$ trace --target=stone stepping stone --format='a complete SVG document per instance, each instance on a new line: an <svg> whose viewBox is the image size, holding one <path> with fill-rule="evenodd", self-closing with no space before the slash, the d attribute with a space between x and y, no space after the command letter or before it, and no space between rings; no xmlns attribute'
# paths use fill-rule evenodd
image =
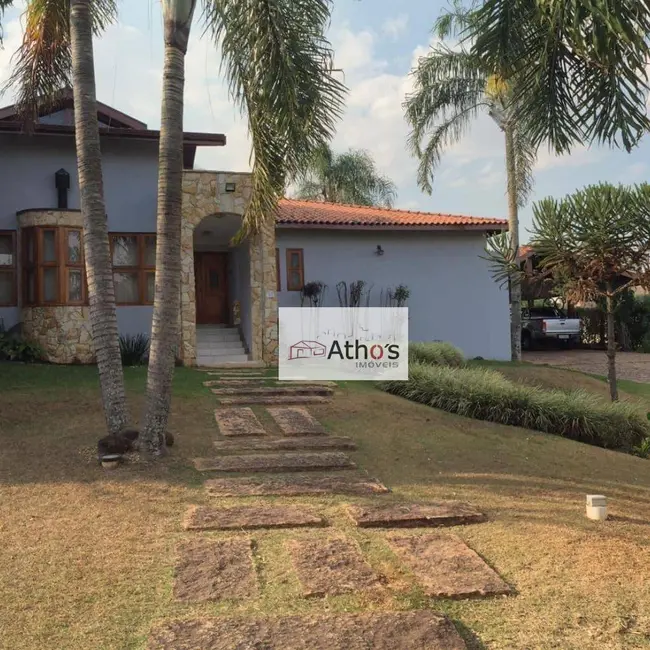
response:
<svg viewBox="0 0 650 650"><path fill-rule="evenodd" d="M426 595L443 598L460 598L502 595L511 593L511 588L478 554L467 546L460 538L450 535L430 533L422 536L392 536L388 538L389 545L396 554L413 572L419 582L423 585Z"/></svg>
<svg viewBox="0 0 650 650"><path fill-rule="evenodd" d="M326 470L356 468L355 463L345 454L341 452L333 452L311 453L303 453L265 454L236 455L207 459L194 459L196 470L203 471L246 472L286 472L310 470Z"/></svg>
<svg viewBox="0 0 650 650"><path fill-rule="evenodd" d="M255 598L258 593L257 579L254 571L251 540L243 538L235 538L216 541L198 538L182 543L179 548L179 558L176 565L173 591L175 599L184 602L200 602L234 599Z"/></svg>
<svg viewBox="0 0 650 650"><path fill-rule="evenodd" d="M247 386L220 388L211 388L212 393L219 396L253 395L272 396L309 396L313 395L324 396L330 396L334 393L330 387L306 384L301 386Z"/></svg>
<svg viewBox="0 0 650 650"><path fill-rule="evenodd" d="M257 619L224 617L180 620L159 624L152 630L147 646L148 650L178 650L182 649L221 650L263 648L267 650L382 650L466 650L466 645L453 624L447 617L428 610L403 612L378 612L368 613L289 616Z"/></svg>
<svg viewBox="0 0 650 650"><path fill-rule="evenodd" d="M306 395L239 395L230 397L220 397L220 403L224 405L271 405L282 404L286 405L293 404L326 404L330 402L329 397Z"/></svg>
<svg viewBox="0 0 650 650"><path fill-rule="evenodd" d="M189 530L218 530L307 527L322 526L327 525L325 520L308 507L280 505L276 506L239 506L224 508L215 508L200 506L195 506L190 509L185 518L184 527Z"/></svg>
<svg viewBox="0 0 650 650"><path fill-rule="evenodd" d="M246 436L258 436L266 433L262 425L250 408L223 408L214 411L215 419L222 435L229 437Z"/></svg>
<svg viewBox="0 0 650 650"><path fill-rule="evenodd" d="M261 382L266 380L266 377L255 377L257 378L237 379L229 379L231 378L212 380L203 382L203 387L211 387L218 386L233 387L237 386L248 387L259 386Z"/></svg>
<svg viewBox="0 0 650 650"><path fill-rule="evenodd" d="M248 451L308 450L340 449L354 450L358 447L351 438L345 437L323 436L304 436L298 437L294 436L290 438L276 438L233 440L217 440L213 442L216 450L221 452Z"/></svg>
<svg viewBox="0 0 650 650"><path fill-rule="evenodd" d="M238 372L230 371L232 372L224 371L208 371L206 375L213 376L218 376L222 378L232 378L236 379L249 378L267 378L267 374L260 372L251 372L253 371L245 372L242 371Z"/></svg>
<svg viewBox="0 0 650 650"><path fill-rule="evenodd" d="M362 496L388 493L389 489L376 480L361 476L354 476L328 475L324 476L302 475L292 475L288 476L223 478L208 479L204 482L208 495L217 497L296 496L337 494L358 495Z"/></svg>
<svg viewBox="0 0 650 650"><path fill-rule="evenodd" d="M316 540L290 540L287 544L291 557L293 566L297 574L302 587L303 597L317 597L343 594L378 586L381 580L364 559L357 545L347 539L333 539L327 540L320 539Z"/></svg>
<svg viewBox="0 0 650 650"><path fill-rule="evenodd" d="M290 436L301 435L322 435L326 433L325 429L322 426L305 408L295 407L289 407L285 408L268 408L267 410L283 433Z"/></svg>
<svg viewBox="0 0 650 650"><path fill-rule="evenodd" d="M452 526L484 522L487 518L484 514L472 506L466 503L450 501L431 504L381 504L365 506L349 506L348 510L353 520L361 528L377 527L398 527L402 528Z"/></svg>

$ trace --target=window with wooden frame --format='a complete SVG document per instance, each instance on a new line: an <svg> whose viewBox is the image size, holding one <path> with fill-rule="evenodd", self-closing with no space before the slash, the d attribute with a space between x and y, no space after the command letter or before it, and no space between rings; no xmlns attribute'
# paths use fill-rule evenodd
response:
<svg viewBox="0 0 650 650"><path fill-rule="evenodd" d="M276 276L276 291L281 291L281 280L280 257L280 252L279 248L276 248L275 251Z"/></svg>
<svg viewBox="0 0 650 650"><path fill-rule="evenodd" d="M16 231L0 231L0 306L17 306L16 252Z"/></svg>
<svg viewBox="0 0 650 650"><path fill-rule="evenodd" d="M156 238L155 234L137 233L112 233L110 237L116 304L121 305L153 305L155 289L155 272Z"/></svg>
<svg viewBox="0 0 650 650"><path fill-rule="evenodd" d="M290 291L299 291L303 288L304 280L303 249L287 249L286 254L287 290Z"/></svg>
<svg viewBox="0 0 650 650"><path fill-rule="evenodd" d="M43 226L26 228L21 231L23 251L22 261L23 275L23 301L25 305L37 306L54 305L87 305L87 292L84 267L83 246L83 236L81 228Z"/></svg>

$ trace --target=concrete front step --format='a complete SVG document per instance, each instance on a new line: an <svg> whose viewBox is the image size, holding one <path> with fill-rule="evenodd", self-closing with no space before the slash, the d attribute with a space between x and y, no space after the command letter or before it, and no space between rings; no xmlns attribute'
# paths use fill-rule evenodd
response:
<svg viewBox="0 0 650 650"><path fill-rule="evenodd" d="M222 332L206 334L201 334L197 335L197 340L199 343L206 342L241 341L240 334L236 331L226 331Z"/></svg>
<svg viewBox="0 0 650 650"><path fill-rule="evenodd" d="M247 361L223 361L223 359L216 363L211 362L209 366L203 367L199 362L197 356L197 364L199 370L205 371L209 374L217 374L220 376L226 376L220 372L218 373L211 372L214 368L223 369L224 374L232 370L239 371L262 369L267 369L267 364L262 361L253 361L247 358ZM240 374L238 372L237 377L244 376L248 376L244 373Z"/></svg>
<svg viewBox="0 0 650 650"><path fill-rule="evenodd" d="M197 357L219 357L246 354L244 347L240 344L235 345L231 345L223 347L219 346L212 347L204 346L197 347Z"/></svg>
<svg viewBox="0 0 650 650"><path fill-rule="evenodd" d="M228 365L232 367L233 364L238 365L240 364L244 366L249 362L248 356L245 354L234 355L218 356L207 356L197 355L197 365L205 367L224 367Z"/></svg>
<svg viewBox="0 0 650 650"><path fill-rule="evenodd" d="M235 348L244 348L241 341L238 337L237 339L216 341L218 340L208 340L210 341L202 340L197 342L197 351L208 350L225 350Z"/></svg>

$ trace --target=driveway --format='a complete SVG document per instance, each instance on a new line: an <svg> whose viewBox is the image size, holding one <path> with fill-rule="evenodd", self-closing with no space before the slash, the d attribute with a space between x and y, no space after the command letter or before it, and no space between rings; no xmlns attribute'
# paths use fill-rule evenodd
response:
<svg viewBox="0 0 650 650"><path fill-rule="evenodd" d="M528 362L572 369L587 373L607 376L607 360L605 351L581 350L549 350L545 351L523 352L523 360ZM641 382L650 383L650 354L646 354L630 352L617 352L616 362L618 378Z"/></svg>

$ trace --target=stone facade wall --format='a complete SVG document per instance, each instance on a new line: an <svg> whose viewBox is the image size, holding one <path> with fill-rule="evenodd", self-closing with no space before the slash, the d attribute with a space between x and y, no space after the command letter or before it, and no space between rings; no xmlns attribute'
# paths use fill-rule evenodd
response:
<svg viewBox="0 0 650 650"><path fill-rule="evenodd" d="M259 233L250 241L251 284L252 352L253 360L261 360L269 364L277 363L278 337L278 310L276 289L275 222L267 221Z"/></svg>
<svg viewBox="0 0 650 650"><path fill-rule="evenodd" d="M89 308L80 306L54 306L50 307L22 307L23 329L24 337L42 347L48 361L54 363L61 364L82 363L86 364L95 362L94 349L92 343L89 316Z"/></svg>
<svg viewBox="0 0 650 650"><path fill-rule="evenodd" d="M185 365L196 365L196 304L194 268L194 247L193 236L195 227L206 217L221 213L243 215L252 193L251 176L247 173L238 173L203 171L185 171L183 181L183 219L181 249L181 281L180 356ZM251 355L253 359L272 363L277 360L277 309L275 263L275 230L273 224L269 224L250 242L252 343ZM226 192L226 183L235 183L235 192Z"/></svg>
<svg viewBox="0 0 650 650"><path fill-rule="evenodd" d="M80 363L92 363L96 360L92 343L88 306L23 306L21 312L23 324L23 332L26 338L41 346L48 361L59 364ZM19 228L38 226L64 226L82 228L83 218L80 210L68 210L34 209L22 211L18 215ZM22 250L19 245L18 250Z"/></svg>
<svg viewBox="0 0 650 650"><path fill-rule="evenodd" d="M20 228L36 226L56 226L83 227L83 217L80 210L64 210L42 209L31 209L22 211L18 213L18 223Z"/></svg>

